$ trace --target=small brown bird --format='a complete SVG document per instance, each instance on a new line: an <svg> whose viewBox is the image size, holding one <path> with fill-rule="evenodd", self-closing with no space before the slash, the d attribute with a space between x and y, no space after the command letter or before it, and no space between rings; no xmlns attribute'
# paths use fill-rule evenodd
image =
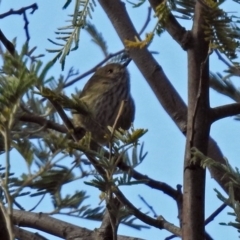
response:
<svg viewBox="0 0 240 240"><path fill-rule="evenodd" d="M83 89L79 96L80 100L85 103L90 113L88 117L81 114L74 112L73 115L73 120L75 127L83 127L87 131L91 132L92 138L96 141L100 143L106 143L107 139L105 138L107 131L107 126L113 126L119 111L122 101L124 101L123 109L119 118L117 122L116 129L121 128L125 130L129 129L134 119L135 111L135 105L130 93L130 83L129 74L125 66L117 63L112 63L100 68L99 68L86 84Z"/></svg>

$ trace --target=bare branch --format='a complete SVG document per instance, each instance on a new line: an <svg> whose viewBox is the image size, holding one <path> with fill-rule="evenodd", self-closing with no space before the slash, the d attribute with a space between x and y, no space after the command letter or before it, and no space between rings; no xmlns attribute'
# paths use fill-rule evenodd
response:
<svg viewBox="0 0 240 240"><path fill-rule="evenodd" d="M146 185L154 189L159 190L163 192L174 199L175 200L179 199L181 195L181 192L179 195L179 192L167 184L163 182L157 181L149 177L138 172L125 164L126 163L121 162L120 163L118 166L119 168L125 172L129 172L134 179L138 180L142 180L146 181Z"/></svg>
<svg viewBox="0 0 240 240"><path fill-rule="evenodd" d="M232 104L228 104L223 106L212 108L210 112L211 120L211 122L214 122L223 118L234 116L238 114L240 114L240 103L234 103Z"/></svg>
<svg viewBox="0 0 240 240"><path fill-rule="evenodd" d="M24 229L22 229L18 227L14 226L14 231L15 237L19 240L46 240L48 239L44 237L37 233L33 233Z"/></svg>
<svg viewBox="0 0 240 240"><path fill-rule="evenodd" d="M15 225L37 229L58 237L65 239L75 239L90 240L94 240L96 239L96 235L95 231L87 230L89 229L79 227L75 225L71 224L65 222L48 216L48 215L41 213L34 213L16 210L14 210L13 213L13 222ZM130 237L122 236L118 236L118 240L141 240L141 239Z"/></svg>
<svg viewBox="0 0 240 240"><path fill-rule="evenodd" d="M151 7L148 7L148 11L146 20L143 26L139 32L139 35L141 35L145 30L149 23L151 19L151 15L152 9Z"/></svg>
<svg viewBox="0 0 240 240"><path fill-rule="evenodd" d="M156 219L157 215L157 214L152 206L140 195L138 195L140 199L149 209L153 214L153 215Z"/></svg>
<svg viewBox="0 0 240 240"><path fill-rule="evenodd" d="M175 226L167 221L161 216L160 216L156 219L150 217L143 213L134 206L122 193L117 187L114 192L114 193L122 204L129 209L132 214L145 223L160 229L165 229L172 233L173 233L178 236L181 236L181 230L180 228Z"/></svg>
<svg viewBox="0 0 240 240"><path fill-rule="evenodd" d="M41 126L45 126L47 128L55 130L62 133L66 133L68 132L67 128L63 125L61 125L57 123L53 122L35 114L29 114L25 113L19 117L19 120L25 122L30 122L38 124Z"/></svg>
<svg viewBox="0 0 240 240"><path fill-rule="evenodd" d="M15 10L11 9L7 12L2 14L0 14L0 19L2 19L8 16L16 14L21 15L23 15L23 18L25 23L24 27L26 34L27 40L28 42L30 38L29 34L28 25L29 23L26 13L27 10L31 9L33 10L29 13L32 14L38 9L38 5L35 3L26 7L20 8L22 9Z"/></svg>
<svg viewBox="0 0 240 240"><path fill-rule="evenodd" d="M206 225L212 221L213 221L216 216L224 210L227 205L224 203L220 206L220 207L216 209L217 210L213 212L205 221L205 225Z"/></svg>
<svg viewBox="0 0 240 240"><path fill-rule="evenodd" d="M213 51L217 54L219 60L220 60L226 65L230 68L232 65L230 63L225 60L219 52L220 51L216 49L216 50Z"/></svg>

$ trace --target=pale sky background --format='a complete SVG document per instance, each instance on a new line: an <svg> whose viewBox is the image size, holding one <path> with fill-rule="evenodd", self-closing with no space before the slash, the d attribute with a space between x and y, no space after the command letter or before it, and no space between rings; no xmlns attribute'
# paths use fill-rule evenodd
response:
<svg viewBox="0 0 240 240"><path fill-rule="evenodd" d="M136 106L135 128L144 128L150 130L143 138L145 151L149 152L143 163L135 169L136 170L157 180L165 182L174 188L178 184L182 184L182 179L185 138L162 108L146 82L132 61L128 68L131 76L131 82L132 94L135 100ZM42 59L45 63L56 55L47 53L46 49L57 48L46 39L55 39L54 31L58 28L66 25L67 15L72 13L74 3L66 10L62 10L65 1L54 0L50 1L37 1L39 9L32 15L28 12L30 39L30 47L38 46L36 53L43 53L47 55ZM180 47L168 34L164 33L160 38L156 36L149 49L160 52L155 57L174 86L186 103L187 99L187 61L186 54ZM150 211L139 199L139 193L152 206L156 212L167 220L178 225L176 203L166 195L159 191L153 190L143 185L121 188L130 201L144 212ZM104 58L101 52L91 40L88 34L83 30L80 35L80 45L78 50L70 53L66 60L65 69L63 73L58 61L51 71L51 75L58 76L62 74L66 75L71 66L83 73L88 70ZM239 141L240 130L239 123L232 118L228 118L217 122L211 127L211 135L217 142L223 153L234 167L239 167L238 160L240 154ZM109 21L96 0L97 5L94 12L92 21L108 42L109 52L114 53L121 50L123 46ZM230 208L226 209L207 226L208 233L215 239L221 240L238 238L237 231L231 227L220 226L219 222L235 221L233 217L227 216ZM1 29L8 39L12 39L17 36L17 49L19 50L26 39L23 27L24 23L22 16L16 15L1 20ZM150 240L155 239L163 239L172 234L164 230L160 230L153 227L147 230L138 231L121 225L118 233ZM222 204L212 189L216 188L223 192L207 172L206 211L206 218ZM126 3L127 9L136 28L140 30L146 19L148 2L144 4L141 8L133 9L130 4ZM18 1L14 0L2 0L0 7L0 13L4 13L11 8L15 10L34 3L33 0ZM86 185L82 182L76 187L86 191L90 197L84 204L91 204L95 208L99 202L99 191ZM80 226L92 229L100 226L100 222L95 222L86 220L60 216L55 216ZM12 151L12 171L19 175L26 171L25 162ZM229 99L211 90L211 107L218 106L233 102ZM218 60L214 53L211 57L210 67L213 72L221 72L227 67ZM26 197L18 200L28 209L33 208L36 199ZM36 212L51 211L52 207L48 198L37 208ZM89 77L65 90L68 96L74 92L75 87L81 89ZM239 14L239 5L230 0L225 5L228 11L238 11L235 15ZM151 31L157 20L153 18L146 31ZM191 21L180 21L187 29L191 28ZM0 155L0 165L5 165L4 155ZM77 188L71 188L65 189L66 193ZM49 239L60 239L48 235ZM90 178L84 180L89 182ZM234 83L238 84L239 79Z"/></svg>

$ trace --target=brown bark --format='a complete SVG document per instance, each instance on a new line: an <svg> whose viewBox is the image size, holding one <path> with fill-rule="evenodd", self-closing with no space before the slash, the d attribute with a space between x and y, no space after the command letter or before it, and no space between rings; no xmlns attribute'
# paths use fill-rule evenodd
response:
<svg viewBox="0 0 240 240"><path fill-rule="evenodd" d="M33 228L36 230L40 230L58 237L68 240L80 239L87 240L95 240L100 238L97 238L97 232L84 228L79 227L73 224L67 223L63 221L54 218L42 213L33 213L24 211L14 210L13 213L13 222L14 224L19 226ZM142 239L123 236L118 236L118 240L140 240ZM6 239L4 238L0 238L4 240Z"/></svg>
<svg viewBox="0 0 240 240"><path fill-rule="evenodd" d="M209 114L209 75L208 52L208 43L204 39L203 25L204 23L202 6L197 1L195 8L194 21L192 29L193 47L188 50L188 108L187 131L186 148L185 152L184 171L183 205L182 218L182 236L184 240L200 240L204 239L205 233L204 229L205 227L204 221L205 203L205 169L201 168L200 163L192 164L191 148L195 147L200 151L207 154L208 143L206 140L209 136L210 127Z"/></svg>

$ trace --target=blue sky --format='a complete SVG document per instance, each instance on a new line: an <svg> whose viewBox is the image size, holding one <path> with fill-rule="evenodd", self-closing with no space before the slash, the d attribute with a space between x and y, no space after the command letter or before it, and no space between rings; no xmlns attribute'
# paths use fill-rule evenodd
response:
<svg viewBox="0 0 240 240"><path fill-rule="evenodd" d="M160 105L150 88L134 64L130 62L129 69L131 81L132 94L135 100L136 106L135 128L143 128L148 129L148 133L143 137L145 151L149 152L144 162L136 170L157 180L165 182L174 187L178 184L182 184L182 177L185 139L173 122ZM71 14L72 6L65 10L61 10L65 1L38 1L39 9L32 15L28 14L29 21L30 41L31 46L37 46L37 53L45 53L44 61L48 61L55 56L46 52L47 48L56 48L46 38L54 39L57 28L66 25L67 14ZM164 70L166 74L185 102L187 101L187 61L186 54L180 47L168 34L164 33L160 38L156 36L149 49L160 52L155 57ZM166 195L142 185L138 186L121 188L130 201L144 212L149 211L139 199L138 194L142 195L155 210L158 214L163 216L169 221L178 225L176 204ZM104 58L101 52L95 44L91 42L91 38L83 30L80 35L80 45L78 50L70 53L66 60L65 71L61 71L60 63L56 63L51 73L55 76L62 74L66 75L70 67L77 69L82 73L88 70ZM211 136L216 140L222 151L233 166L238 166L238 159L240 152L238 138L240 134L239 122L230 117L214 123L211 129ZM103 35L107 41L111 53L120 51L123 47L114 30L98 2L96 6L92 21ZM238 235L236 230L230 227L219 226L218 222L226 222L235 220L225 214L231 209L226 209L212 222L207 226L207 230L214 239L225 240L227 235L229 239L236 239ZM23 28L24 24L21 16L17 15L1 20L1 29L8 38L12 39L17 36L18 50L26 39ZM141 232L120 225L119 234L140 237L146 239L163 239L171 234L166 231L153 228ZM222 203L217 198L213 188L221 189L207 173L206 218ZM146 20L147 13L147 4L140 8L134 9L126 3L127 8L136 27L139 31ZM23 1L3 0L0 5L2 14L11 8L17 9L35 2L28 0ZM82 190L86 190L91 197L85 202L96 206L99 202L99 191L80 183L79 186ZM98 227L100 223L59 216L59 218L90 229ZM231 100L211 90L210 97L212 107L232 102ZM227 67L213 54L211 58L210 65L213 72L221 72ZM12 171L16 171L16 175L26 171L25 162L19 158L12 162ZM65 91L68 96L73 93L75 87L81 89L89 77L88 77ZM44 201L43 206L36 211L51 211L51 206L48 201ZM239 5L229 1L226 5L228 11L235 11ZM146 31L151 31L155 24L156 19L152 19ZM191 29L191 22L180 21L187 29ZM30 209L33 204L32 199L26 198L23 202L29 201ZM0 155L1 164L4 164L4 156ZM14 159L16 155L14 151L10 153ZM49 239L58 239L52 237Z"/></svg>

